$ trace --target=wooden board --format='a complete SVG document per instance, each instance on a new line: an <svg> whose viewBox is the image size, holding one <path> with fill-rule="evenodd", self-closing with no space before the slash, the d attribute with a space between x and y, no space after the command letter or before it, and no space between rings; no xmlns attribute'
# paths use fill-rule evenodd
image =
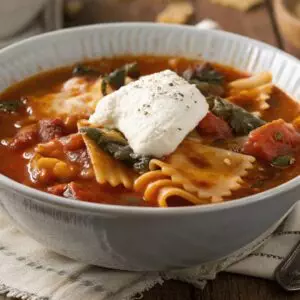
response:
<svg viewBox="0 0 300 300"><path fill-rule="evenodd" d="M278 46L278 42L273 30L272 21L268 13L268 9L266 5L262 5L254 8L247 12L243 12L236 10L232 8L222 6L217 4L213 4L208 0L194 0L196 11L196 18L198 21L205 18L209 18L214 20L218 22L224 30L240 34L256 39L260 40L275 46Z"/></svg>
<svg viewBox="0 0 300 300"><path fill-rule="evenodd" d="M282 290L275 282L266 280L231 274L223 273L218 275L217 279L208 283L204 290L197 289L190 285L189 284L175 281L171 281L165 282L163 286L157 285L151 290L145 293L143 300L296 300L300 299L300 293L289 293Z"/></svg>

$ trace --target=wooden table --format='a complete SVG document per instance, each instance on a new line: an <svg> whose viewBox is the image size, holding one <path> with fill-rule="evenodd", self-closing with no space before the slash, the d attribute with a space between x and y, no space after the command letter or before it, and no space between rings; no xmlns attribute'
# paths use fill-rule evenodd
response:
<svg viewBox="0 0 300 300"><path fill-rule="evenodd" d="M173 281L166 282L163 286L156 286L144 295L144 300L150 300L154 299L161 300L228 300L269 300L300 299L300 293L289 294L283 291L275 282L242 276L224 273L218 275L217 279L209 283L203 291L197 289L190 285L184 283ZM212 4L207 0L191 0L195 7L196 12L194 17L192 23L198 22L204 18L210 18L218 22L222 27L225 30L245 35L268 43L300 57L300 51L295 49L287 43L278 31L273 15L272 4L271 0L266 2L265 4L246 13ZM69 25L80 24L87 24L101 22L132 21L154 21L156 15L166 4L167 0L134 0L130 1L122 0L86 0L86 6L77 19L69 23Z"/></svg>

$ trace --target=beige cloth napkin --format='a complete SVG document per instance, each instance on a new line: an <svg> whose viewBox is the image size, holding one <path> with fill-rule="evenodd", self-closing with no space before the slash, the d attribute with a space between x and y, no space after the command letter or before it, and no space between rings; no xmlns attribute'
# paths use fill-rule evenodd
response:
<svg viewBox="0 0 300 300"><path fill-rule="evenodd" d="M275 269L282 260L297 243L300 235L300 202L283 223L277 228L281 220L254 242L225 259L212 263L183 270L166 272L131 272L111 270L99 267L91 266L80 263L54 253L44 247L16 229L4 215L0 213L0 294L27 300L80 300L84 299L91 300L116 300L137 299L143 291L148 290L156 284L161 284L168 279L176 279L190 283L197 287L203 288L206 280L214 279L218 272L225 270L236 273L271 279ZM263 246L259 247L263 242Z"/></svg>

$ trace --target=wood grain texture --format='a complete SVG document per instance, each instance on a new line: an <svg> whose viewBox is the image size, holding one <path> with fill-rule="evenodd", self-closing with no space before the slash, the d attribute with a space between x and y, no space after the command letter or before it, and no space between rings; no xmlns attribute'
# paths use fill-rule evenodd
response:
<svg viewBox="0 0 300 300"><path fill-rule="evenodd" d="M282 290L275 282L266 280L237 275L223 273L218 275L217 279L208 283L204 290L197 289L192 286L182 282L172 281L165 282L163 286L158 285L144 294L144 300L296 300L300 299L300 293L288 293Z"/></svg>
<svg viewBox="0 0 300 300"><path fill-rule="evenodd" d="M168 2L168 0L102 0L86 0L84 8L74 23L78 23L78 20L80 20L80 24L87 24L109 22L136 21L154 21L158 13L165 7Z"/></svg>
<svg viewBox="0 0 300 300"><path fill-rule="evenodd" d="M158 285L144 294L144 300L293 300L300 299L300 293L286 293L274 282L261 279L223 273L218 275L217 279L208 283L204 290L199 290L186 283L171 281L165 282L162 286ZM195 15L191 22L192 23L198 22L205 18L210 18L220 23L223 29L229 31L237 33L266 42L277 47L281 46L280 40L283 40L282 46L293 54L297 54L299 50L292 49L274 29L274 19L272 19L272 11L266 3L246 13L240 12L233 9L211 4L209 0L191 0L195 7ZM169 0L85 0L85 7L76 20L68 23L69 26L76 25L107 22L126 21L154 21L157 14L166 4Z"/></svg>
<svg viewBox="0 0 300 300"><path fill-rule="evenodd" d="M284 35L282 31L280 31L279 25L277 20L276 19L276 15L274 12L274 1L278 1L276 0L266 0L267 5L269 10L270 15L273 17L273 21L274 25L273 24L274 30L275 31L277 31L282 47L282 49L289 53L298 58L300 58L300 49L298 48L297 48L290 43Z"/></svg>
<svg viewBox="0 0 300 300"><path fill-rule="evenodd" d="M278 42L275 34L273 30L272 21L268 12L266 4L256 7L247 12L242 12L232 8L222 6L217 4L213 4L208 0L193 0L195 5L196 11L196 18L198 21L204 18L210 18L219 23L224 30L244 35L270 44L278 47Z"/></svg>

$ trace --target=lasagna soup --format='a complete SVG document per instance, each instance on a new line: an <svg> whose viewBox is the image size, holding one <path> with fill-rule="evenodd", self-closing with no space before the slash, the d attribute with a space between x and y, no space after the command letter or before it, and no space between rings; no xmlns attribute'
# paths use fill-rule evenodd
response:
<svg viewBox="0 0 300 300"><path fill-rule="evenodd" d="M1 144L0 149L0 172L18 182L51 194L82 201L122 205L163 207L197 205L227 201L262 192L277 186L297 176L300 171L300 105L272 84L272 74L266 72L250 75L226 66L200 61L166 57L125 57L85 62L76 65L39 74L9 88L0 95Z"/></svg>

